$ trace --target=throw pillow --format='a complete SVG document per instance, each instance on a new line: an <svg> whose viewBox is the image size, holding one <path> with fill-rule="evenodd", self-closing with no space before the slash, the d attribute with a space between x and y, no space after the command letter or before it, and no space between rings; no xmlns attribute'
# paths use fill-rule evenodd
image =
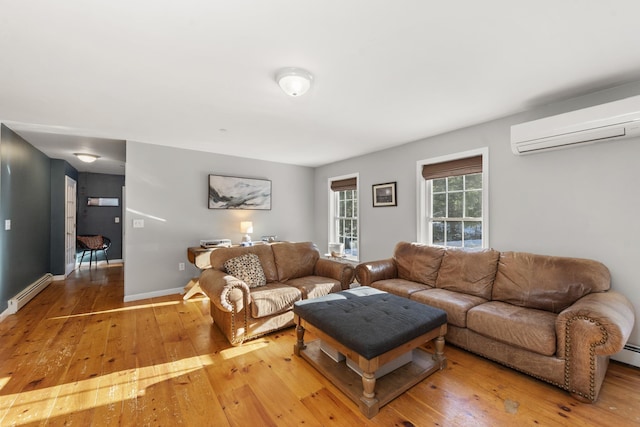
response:
<svg viewBox="0 0 640 427"><path fill-rule="evenodd" d="M249 253L227 260L223 265L227 273L243 281L251 288L262 286L266 285L266 278L258 257L257 255Z"/></svg>

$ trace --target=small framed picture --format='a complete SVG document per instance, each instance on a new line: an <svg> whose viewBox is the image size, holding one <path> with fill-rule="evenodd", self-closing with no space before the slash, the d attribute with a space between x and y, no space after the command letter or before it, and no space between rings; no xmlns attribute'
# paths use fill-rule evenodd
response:
<svg viewBox="0 0 640 427"><path fill-rule="evenodd" d="M396 189L396 182L392 182L388 183L378 184L372 186L373 196L373 207L397 206Z"/></svg>

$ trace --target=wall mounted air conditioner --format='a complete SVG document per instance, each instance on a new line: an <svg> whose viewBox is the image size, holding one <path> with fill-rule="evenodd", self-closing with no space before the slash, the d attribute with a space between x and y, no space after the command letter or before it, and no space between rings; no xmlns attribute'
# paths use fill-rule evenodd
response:
<svg viewBox="0 0 640 427"><path fill-rule="evenodd" d="M628 98L587 108L514 125L511 128L511 147L514 154L519 155L575 146L582 144L640 136L640 96L634 96Z"/></svg>

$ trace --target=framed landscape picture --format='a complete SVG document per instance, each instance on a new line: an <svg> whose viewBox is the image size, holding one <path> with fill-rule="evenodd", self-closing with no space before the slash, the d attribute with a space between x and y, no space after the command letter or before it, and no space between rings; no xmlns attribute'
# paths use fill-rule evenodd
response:
<svg viewBox="0 0 640 427"><path fill-rule="evenodd" d="M396 182L392 182L388 183L378 184L372 186L373 196L373 207L397 206L396 191Z"/></svg>
<svg viewBox="0 0 640 427"><path fill-rule="evenodd" d="M267 210L271 209L271 180L214 175L210 174L208 178L208 209L236 209Z"/></svg>

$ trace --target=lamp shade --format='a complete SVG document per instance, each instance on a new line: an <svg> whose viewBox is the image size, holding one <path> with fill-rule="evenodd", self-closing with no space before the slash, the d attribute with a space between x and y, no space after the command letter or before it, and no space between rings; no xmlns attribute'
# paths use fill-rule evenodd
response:
<svg viewBox="0 0 640 427"><path fill-rule="evenodd" d="M246 234L253 233L253 225L251 221L242 221L240 225L242 234L243 233L248 233Z"/></svg>
<svg viewBox="0 0 640 427"><path fill-rule="evenodd" d="M240 224L241 232L245 234L242 239L243 244L244 243L251 242L251 239L250 234L253 233L253 225L251 221L242 221Z"/></svg>
<svg viewBox="0 0 640 427"><path fill-rule="evenodd" d="M310 88L313 77L309 72L303 69L292 67L288 67L279 71L276 76L276 80L283 91L287 94L294 97L300 96L306 93Z"/></svg>

